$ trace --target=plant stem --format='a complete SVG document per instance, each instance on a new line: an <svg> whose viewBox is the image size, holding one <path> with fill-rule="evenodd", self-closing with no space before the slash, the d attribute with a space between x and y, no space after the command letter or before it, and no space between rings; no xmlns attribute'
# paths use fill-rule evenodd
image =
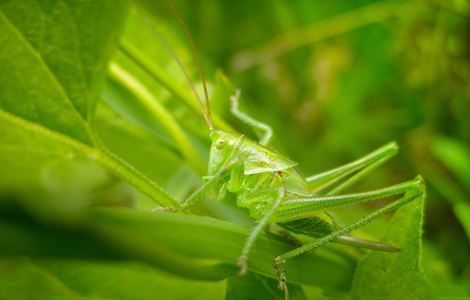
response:
<svg viewBox="0 0 470 300"><path fill-rule="evenodd" d="M70 137L54 131L4 111L0 110L0 119L3 119L15 126L20 127L30 133L43 136L46 139L70 148L83 154L107 167L117 175L128 182L163 207L170 207L175 208L179 206L178 202L174 199L162 188L156 183L112 153L104 148L99 149L93 148Z"/></svg>
<svg viewBox="0 0 470 300"><path fill-rule="evenodd" d="M179 150L194 170L199 174L205 174L206 166L204 162L193 145L187 137L185 133L170 113L146 87L134 77L116 63L112 63L110 67L110 74L114 80L129 90L144 107L157 119L158 119L176 143Z"/></svg>

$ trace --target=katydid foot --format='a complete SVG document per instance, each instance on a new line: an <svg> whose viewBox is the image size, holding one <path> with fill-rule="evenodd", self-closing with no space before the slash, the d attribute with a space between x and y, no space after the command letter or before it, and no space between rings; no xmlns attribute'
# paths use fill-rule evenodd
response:
<svg viewBox="0 0 470 300"><path fill-rule="evenodd" d="M289 298L288 290L287 286L286 277L286 272L284 267L285 261L286 260L279 256L273 260L273 265L278 275L278 288L282 291L284 291L285 300L288 300Z"/></svg>

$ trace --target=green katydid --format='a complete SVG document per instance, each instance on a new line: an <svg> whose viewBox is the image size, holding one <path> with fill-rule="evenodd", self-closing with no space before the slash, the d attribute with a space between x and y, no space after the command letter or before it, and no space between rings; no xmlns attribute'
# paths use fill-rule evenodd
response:
<svg viewBox="0 0 470 300"><path fill-rule="evenodd" d="M239 109L240 92L236 91L231 98L231 111L238 119L264 134L258 143L240 134L221 131L214 128L204 74L194 43L183 20L171 0L168 1L174 13L184 29L193 51L204 88L205 100L204 105L185 70L174 53L169 49L185 75L198 102L210 132L211 144L206 182L190 196L181 203L180 210L188 210L209 191L215 189L221 199L227 192L236 194L238 206L248 209L250 214L257 222L248 236L237 262L241 276L247 272L250 253L257 239L263 231L268 229L268 225L275 224L282 233L293 236L299 234L313 238L312 241L272 259L279 278L279 288L285 292L286 300L288 295L284 265L286 261L330 242L337 242L375 250L392 252L400 250L395 246L358 238L348 235L354 230L395 209L418 198L424 194L424 184L420 175L415 179L384 188L361 193L342 194L346 189L373 170L384 163L397 153L398 147L393 141L357 160L326 172L305 178L295 170L296 163L278 153L266 148L272 136L272 130L268 125L256 120ZM380 200L389 197L398 197L393 201L365 216L352 224L344 226L338 225L328 211L350 205Z"/></svg>
<svg viewBox="0 0 470 300"><path fill-rule="evenodd" d="M330 242L340 242L361 247L391 252L400 250L394 246L348 236L350 232L391 211L421 196L424 189L422 178L418 177L413 180L369 192L349 194L339 194L347 187L392 157L397 152L398 148L394 141L355 161L335 169L307 178L300 176L295 169L296 163L285 157L265 147L269 140L270 130L266 130L266 134L258 143L236 133L230 133L210 128L211 144L207 182L182 203L181 208L188 209L210 189L216 189L220 195L230 192L237 194L237 205L248 209L251 217L258 221L248 237L238 261L241 276L247 271L247 264L250 252L256 240L268 224L276 224L288 232L317 238L310 243L274 258L274 264L279 276L279 288L287 293L286 276L283 266L285 261ZM337 224L328 211L349 205L363 203L401 195L402 197L362 218L353 224L341 227ZM232 97L232 112L245 122L258 128L270 128L265 124L259 123L237 109L239 93Z"/></svg>

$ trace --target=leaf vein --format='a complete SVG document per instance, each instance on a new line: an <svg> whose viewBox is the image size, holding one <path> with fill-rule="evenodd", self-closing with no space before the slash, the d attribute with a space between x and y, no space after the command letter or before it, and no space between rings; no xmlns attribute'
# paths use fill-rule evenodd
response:
<svg viewBox="0 0 470 300"><path fill-rule="evenodd" d="M43 66L44 70L48 73L54 83L58 88L59 92L63 95L63 97L66 101L72 108L73 112L78 115L79 119L83 122L88 131L87 133L89 134L89 128L88 124L82 115L78 111L75 105L56 76L47 63L44 59L41 53L32 45L21 31L4 12L0 6L0 12L4 18L5 22L19 38L23 41L26 46L37 59L39 63Z"/></svg>

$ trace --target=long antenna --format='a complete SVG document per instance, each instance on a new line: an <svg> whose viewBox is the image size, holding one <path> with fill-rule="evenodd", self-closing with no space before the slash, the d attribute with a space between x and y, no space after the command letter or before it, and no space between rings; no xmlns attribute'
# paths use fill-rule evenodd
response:
<svg viewBox="0 0 470 300"><path fill-rule="evenodd" d="M197 94L196 97L197 98L202 110L205 111L204 115L208 124L210 130L213 130L213 126L211 110L209 98L207 88L204 70L202 68L197 48L191 36L187 26L184 20L180 14L172 0L167 0L172 10L178 21L183 28L186 36L189 41L194 55L196 60L198 72L199 72L203 85L205 100L205 105L206 109L205 110L202 108L202 104L201 100ZM185 75L189 80L189 77L181 64L178 60L178 64L185 74ZM195 92L195 89L192 90Z"/></svg>
<svg viewBox="0 0 470 300"><path fill-rule="evenodd" d="M208 115L200 97L196 89L194 84L186 70L178 57L169 44L163 36L151 22L146 15L139 11L138 11L144 21L154 33L164 47L167 52L171 55L184 75L186 80L189 84L192 92L197 100L198 103L204 118L210 130L213 130L213 125L211 115Z"/></svg>

